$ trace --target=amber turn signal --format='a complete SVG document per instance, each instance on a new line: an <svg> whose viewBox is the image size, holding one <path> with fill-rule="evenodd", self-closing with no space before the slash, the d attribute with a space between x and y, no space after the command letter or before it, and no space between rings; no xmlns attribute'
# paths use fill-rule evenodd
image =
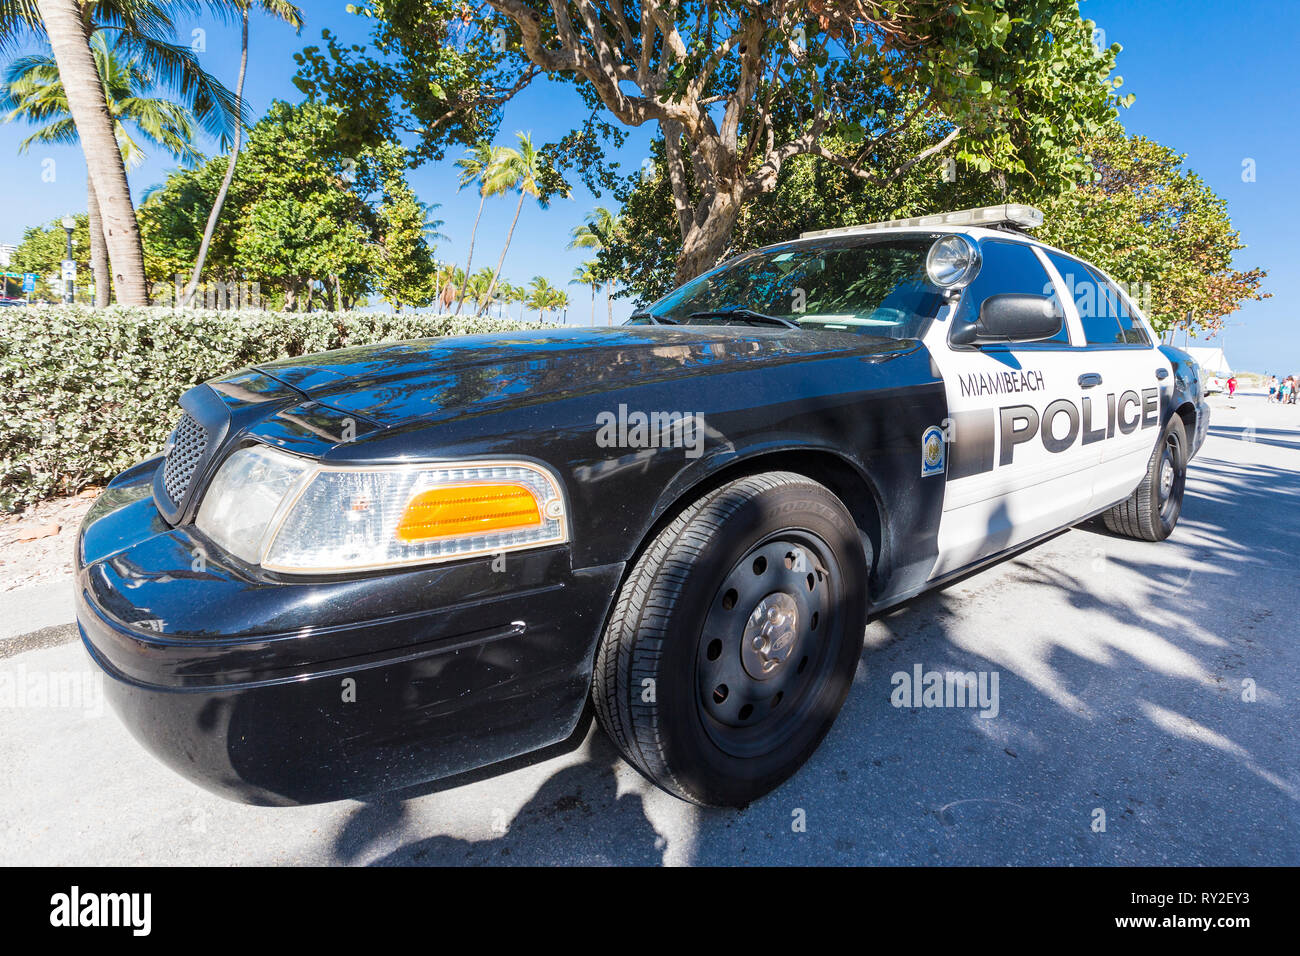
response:
<svg viewBox="0 0 1300 956"><path fill-rule="evenodd" d="M398 540L409 542L470 535L478 533L535 527L542 525L542 517L536 498L526 486L512 483L479 483L431 488L416 495L408 504L396 530Z"/></svg>

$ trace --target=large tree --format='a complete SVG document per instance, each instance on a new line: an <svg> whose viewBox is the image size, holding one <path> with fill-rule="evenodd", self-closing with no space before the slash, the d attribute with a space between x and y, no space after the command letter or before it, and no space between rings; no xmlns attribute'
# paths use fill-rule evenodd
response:
<svg viewBox="0 0 1300 956"><path fill-rule="evenodd" d="M1266 273L1260 268L1236 269L1233 256L1245 247L1227 214L1226 203L1194 172L1183 167L1184 155L1142 136L1129 136L1116 124L1083 145L1093 173L1085 182L1042 203L1046 218L1039 237L1096 264L1125 284L1161 335L1179 328L1210 336L1221 330L1225 318L1246 302L1270 296L1260 288Z"/></svg>
<svg viewBox="0 0 1300 956"><path fill-rule="evenodd" d="M141 242L124 166L114 141L112 120L104 104L105 97L88 44L98 31L113 30L121 34L115 41L129 58L185 103L210 133L221 138L228 134L238 114L231 93L203 70L193 49L174 43L174 27L169 9L178 5L157 0L0 0L0 51L7 51L27 35L48 36L87 163L94 201L99 206L117 299L125 304L146 304L146 283ZM221 13L234 9L232 0L210 0L202 5ZM197 10L198 1L184 5Z"/></svg>
<svg viewBox="0 0 1300 956"><path fill-rule="evenodd" d="M242 144L243 125L242 121L243 103L243 94L248 62L250 12L255 0L228 0L240 8L241 30L241 54L235 93L235 109L241 120L236 123L225 176L209 214L203 237L190 279L183 294L183 304L189 306L200 281L210 243L233 177L238 155ZM269 16L279 18L299 31L303 25L302 13L296 6L284 0L256 0L257 6Z"/></svg>
<svg viewBox="0 0 1300 956"><path fill-rule="evenodd" d="M119 301L126 305L147 305L143 253L126 175L114 134L114 128L77 3L73 0L36 0L66 92L70 112L73 116L88 168L89 180L99 209L106 247L112 269L112 280Z"/></svg>
<svg viewBox="0 0 1300 956"><path fill-rule="evenodd" d="M151 96L153 79L136 61L130 60L117 43L111 44L104 30L93 35L90 43L126 169L142 164L146 155L131 132L188 164L202 158L193 146L194 118L186 106L163 97ZM66 91L52 55L38 53L17 58L7 68L0 93L0 110L6 111L0 122L22 119L39 128L19 144L20 153L35 143L78 144L77 129L69 109ZM95 306L104 307L110 303L111 288L110 271L100 210L92 178L88 177L87 190L90 261L95 287Z"/></svg>
<svg viewBox="0 0 1300 956"><path fill-rule="evenodd" d="M337 133L338 111L320 104L291 105L277 101L250 131L229 186L225 212L216 225L209 248L207 276L226 282L259 282L288 309L308 309L318 293L334 304L350 305L371 289L402 305L430 305L436 293L428 206L420 205L405 178L407 157L402 147L388 142L354 153L340 148ZM224 156L193 170L175 173L141 203L140 216L151 280L169 283L177 272L187 275L203 237L209 211L228 170Z"/></svg>
<svg viewBox="0 0 1300 956"><path fill-rule="evenodd" d="M590 120L567 141L571 148L586 151L580 170L590 186L600 179L599 131L656 124L661 132L681 246L673 277L680 282L711 266L726 249L744 204L774 189L785 164L800 155L820 156L859 178L883 184L945 151L983 171L997 171L1007 189L1026 182L1042 184L1076 178L1084 165L1074 146L1114 115L1114 81L1110 79L1116 48L1095 50L1091 25L1080 19L1075 0L865 0L834 2L732 0L728 2L488 0L475 6L451 0L369 0L360 10L376 21L377 58L330 38L326 53L310 47L300 56L302 89L347 104L346 129L360 137L411 132L418 136L417 156L439 156L446 144L492 134L504 103L541 74L574 83L593 111ZM891 146L920 128L938 128L940 137L914 154L895 159ZM830 149L832 137L851 144L851 149Z"/></svg>
<svg viewBox="0 0 1300 956"><path fill-rule="evenodd" d="M1198 175L1182 166L1184 157L1144 137L1127 135L1117 122L1078 146L1089 167L1080 183L1068 183L1054 191L1030 188L1005 191L996 174L963 164L946 165L937 158L884 185L862 180L820 157L799 156L786 165L774 190L746 205L733 232L733 249L746 249L793 238L801 232L997 203L1009 200L1037 204L1045 213L1045 224L1034 231L1037 237L1098 265L1127 286L1159 332L1185 327L1196 333L1213 333L1242 303L1268 296L1260 289L1265 273L1257 268L1236 268L1233 255L1245 247L1227 215L1226 205ZM653 147L654 175L631 177L617 193L623 204L620 227L598 251L597 274L624 279L628 293L644 304L669 291L675 283L672 266L681 238L670 222L674 202L667 179L662 143ZM903 153L923 146L927 134L919 133L915 141L898 144Z"/></svg>

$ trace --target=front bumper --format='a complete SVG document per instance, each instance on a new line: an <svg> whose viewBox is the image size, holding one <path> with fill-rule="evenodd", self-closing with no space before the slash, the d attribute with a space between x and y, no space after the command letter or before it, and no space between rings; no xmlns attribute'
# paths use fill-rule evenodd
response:
<svg viewBox="0 0 1300 956"><path fill-rule="evenodd" d="M622 564L572 571L567 547L443 565L327 580L285 579L242 565L187 526L172 528L163 521L148 491L157 459L127 471L110 485L84 522L77 543L77 619L86 650L107 676L106 695L133 735L163 762L205 788L241 802L278 805L320 802L375 793L453 775L543 747L571 735L585 705L596 642L624 568Z"/></svg>

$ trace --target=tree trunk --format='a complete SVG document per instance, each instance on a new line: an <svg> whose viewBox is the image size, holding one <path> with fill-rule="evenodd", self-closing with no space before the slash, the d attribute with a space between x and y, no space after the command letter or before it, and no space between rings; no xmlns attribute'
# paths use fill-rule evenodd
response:
<svg viewBox="0 0 1300 956"><path fill-rule="evenodd" d="M98 201L106 247L112 270L112 283L120 304L131 306L148 305L142 246L125 169L108 110L105 93L86 36L78 0L37 0L36 4L49 38L58 69Z"/></svg>
<svg viewBox="0 0 1300 956"><path fill-rule="evenodd" d="M521 190L514 217L491 283L487 293L487 300L490 301L495 288L516 226L522 209L525 193Z"/></svg>
<svg viewBox="0 0 1300 956"><path fill-rule="evenodd" d="M106 308L111 302L111 287L110 270L101 217L92 179L88 176L87 186L88 208L88 225L91 265L95 288L95 308Z"/></svg>
<svg viewBox="0 0 1300 956"><path fill-rule="evenodd" d="M605 287L608 317L607 318L607 325L612 328L612 310L611 287L611 283L606 282Z"/></svg>
<svg viewBox="0 0 1300 956"><path fill-rule="evenodd" d="M591 324L593 328L595 325L595 306L597 285L594 282L591 287Z"/></svg>
<svg viewBox="0 0 1300 956"><path fill-rule="evenodd" d="M206 261L211 241L233 178L242 141L242 93L245 80L248 57L249 11L247 5L242 12L241 58L236 90L236 129L227 169L207 221L201 244L191 278L185 289L183 307L189 307Z"/></svg>
<svg viewBox="0 0 1300 956"><path fill-rule="evenodd" d="M675 280L679 286L712 268L725 252L740 211L740 200L729 193L719 192L713 198L702 217L697 216L687 230L681 254L677 262Z"/></svg>
<svg viewBox="0 0 1300 956"><path fill-rule="evenodd" d="M452 315L459 315L464 302L464 298L470 277L470 270L476 238L476 234L487 195L480 190L480 202L471 234L464 280L459 293L456 310Z"/></svg>

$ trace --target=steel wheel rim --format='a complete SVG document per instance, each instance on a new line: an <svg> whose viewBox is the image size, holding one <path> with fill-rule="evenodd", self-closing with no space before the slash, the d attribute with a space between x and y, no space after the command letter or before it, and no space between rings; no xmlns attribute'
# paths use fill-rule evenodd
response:
<svg viewBox="0 0 1300 956"><path fill-rule="evenodd" d="M818 693L833 668L833 613L841 579L839 565L827 543L809 531L789 529L774 534L751 546L725 575L710 604L697 646L695 692L700 718L713 744L735 757L751 757L771 752L792 737L811 715Z"/></svg>

